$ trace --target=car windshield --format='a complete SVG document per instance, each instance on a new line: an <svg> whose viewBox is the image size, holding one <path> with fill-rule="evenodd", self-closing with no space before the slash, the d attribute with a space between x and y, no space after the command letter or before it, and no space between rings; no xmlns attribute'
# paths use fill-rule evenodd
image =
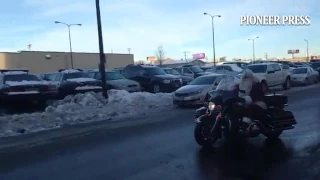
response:
<svg viewBox="0 0 320 180"><path fill-rule="evenodd" d="M267 68L267 65L250 65L252 66L247 66L247 69L251 70L253 73L265 73Z"/></svg>
<svg viewBox="0 0 320 180"><path fill-rule="evenodd" d="M125 79L125 78L121 73L117 71L112 71L114 72L106 72L106 80L114 80Z"/></svg>
<svg viewBox="0 0 320 180"><path fill-rule="evenodd" d="M313 69L316 69L320 67L320 63L312 63L311 66Z"/></svg>
<svg viewBox="0 0 320 180"><path fill-rule="evenodd" d="M145 68L145 69L147 73L147 74L152 75L163 75L167 74L164 70L158 67L147 67L149 68Z"/></svg>
<svg viewBox="0 0 320 180"><path fill-rule="evenodd" d="M201 73L204 71L200 68L195 66L192 66L188 68L194 73Z"/></svg>
<svg viewBox="0 0 320 180"><path fill-rule="evenodd" d="M214 83L217 78L217 76L201 76L197 78L190 82L189 85L210 85Z"/></svg>
<svg viewBox="0 0 320 180"><path fill-rule="evenodd" d="M29 74L18 74L14 75L6 75L4 78L5 83L7 81L12 81L16 82L27 81L41 81L37 76Z"/></svg>
<svg viewBox="0 0 320 180"><path fill-rule="evenodd" d="M295 74L306 74L307 72L307 68L295 68L297 69L293 69L292 73Z"/></svg>
<svg viewBox="0 0 320 180"><path fill-rule="evenodd" d="M90 78L90 77L87 73L81 72L74 72L72 73L66 73L64 79L68 79L83 78Z"/></svg>
<svg viewBox="0 0 320 180"><path fill-rule="evenodd" d="M180 75L179 72L174 69L164 69L165 72L169 74L176 75Z"/></svg>

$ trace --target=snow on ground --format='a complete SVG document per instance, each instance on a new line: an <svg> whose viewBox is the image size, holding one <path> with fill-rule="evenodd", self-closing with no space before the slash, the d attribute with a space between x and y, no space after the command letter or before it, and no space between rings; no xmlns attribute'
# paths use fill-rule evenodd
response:
<svg viewBox="0 0 320 180"><path fill-rule="evenodd" d="M85 94L77 94L74 96L68 96L62 100L54 101L51 105L46 108L45 112L28 114L11 115L0 117L0 136L9 136L18 135L22 133L26 133L35 132L48 129L58 128L64 126L81 123L86 123L95 121L116 119L116 118L135 115L148 114L146 113L172 108L172 95L169 93L162 93L154 94L143 92L129 93L123 90L111 90L107 92L109 96L108 101L102 97L102 93L97 93L89 92Z"/></svg>

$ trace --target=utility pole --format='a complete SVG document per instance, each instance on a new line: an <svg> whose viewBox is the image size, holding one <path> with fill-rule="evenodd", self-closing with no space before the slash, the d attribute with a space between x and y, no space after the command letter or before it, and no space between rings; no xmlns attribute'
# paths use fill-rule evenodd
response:
<svg viewBox="0 0 320 180"><path fill-rule="evenodd" d="M306 39L303 40L307 42L306 43L307 48L306 46L307 50L307 63L309 60L309 49L308 40Z"/></svg>
<svg viewBox="0 0 320 180"><path fill-rule="evenodd" d="M268 55L269 54L265 53L265 59L268 60Z"/></svg>
<svg viewBox="0 0 320 180"><path fill-rule="evenodd" d="M31 51L32 44L28 44L28 50Z"/></svg>
<svg viewBox="0 0 320 180"><path fill-rule="evenodd" d="M255 62L255 40L259 38L260 37L255 37L257 38L249 39L247 40L252 41L252 48L253 54L253 58L252 62Z"/></svg>
<svg viewBox="0 0 320 180"><path fill-rule="evenodd" d="M101 76L102 86L102 93L105 98L108 99L107 87L106 82L106 74L105 69L106 69L105 65L106 63L106 59L104 51L103 43L102 26L101 21L100 4L100 0L96 0L95 2L96 6L97 25L98 32L99 48L100 63L99 64L99 71Z"/></svg>
<svg viewBox="0 0 320 180"><path fill-rule="evenodd" d="M184 59L186 62L187 64L187 54L191 52L188 51L184 51L183 53L184 55Z"/></svg>
<svg viewBox="0 0 320 180"><path fill-rule="evenodd" d="M216 65L216 61L215 46L215 38L214 23L214 18L216 17L221 18L221 15L212 15L208 13L206 13L206 12L202 14L207 15L211 17L212 19L212 23L211 21L212 25L212 42L213 54L214 68Z"/></svg>
<svg viewBox="0 0 320 180"><path fill-rule="evenodd" d="M132 53L131 52L131 48L126 49L128 50L128 54Z"/></svg>

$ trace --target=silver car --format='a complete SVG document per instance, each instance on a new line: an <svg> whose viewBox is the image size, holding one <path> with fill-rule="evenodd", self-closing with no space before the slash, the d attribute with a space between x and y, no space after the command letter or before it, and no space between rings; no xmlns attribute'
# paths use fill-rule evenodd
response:
<svg viewBox="0 0 320 180"><path fill-rule="evenodd" d="M173 93L173 104L175 104L179 106L188 105L199 105L204 103L209 97L208 92L215 89L221 80L225 77L229 76L230 75L214 74L210 74L208 75L200 76L189 83L189 84L178 89Z"/></svg>
<svg viewBox="0 0 320 180"><path fill-rule="evenodd" d="M318 72L314 70L310 67L300 67L292 70L292 83L298 85L302 84L305 85L312 84L318 82Z"/></svg>
<svg viewBox="0 0 320 180"><path fill-rule="evenodd" d="M107 86L112 89L125 90L129 92L137 92L142 91L142 88L138 82L131 80L127 79L118 71L106 71L106 80ZM93 71L88 71L89 76L96 79L101 80L101 76L99 72L99 70L91 70Z"/></svg>

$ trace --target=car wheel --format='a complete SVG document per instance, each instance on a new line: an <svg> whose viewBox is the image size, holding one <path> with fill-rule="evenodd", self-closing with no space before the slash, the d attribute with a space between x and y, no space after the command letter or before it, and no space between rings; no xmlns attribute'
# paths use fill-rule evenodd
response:
<svg viewBox="0 0 320 180"><path fill-rule="evenodd" d="M304 84L307 85L311 84L309 79L307 78L306 77Z"/></svg>
<svg viewBox="0 0 320 180"><path fill-rule="evenodd" d="M154 84L152 87L152 92L155 93L159 93L160 91L160 85L158 84Z"/></svg>
<svg viewBox="0 0 320 180"><path fill-rule="evenodd" d="M262 88L264 93L267 93L268 89L268 86L266 82L264 81L262 81Z"/></svg>
<svg viewBox="0 0 320 180"><path fill-rule="evenodd" d="M289 77L287 77L286 80L283 85L283 89L285 90L289 90L291 86L291 82Z"/></svg>

